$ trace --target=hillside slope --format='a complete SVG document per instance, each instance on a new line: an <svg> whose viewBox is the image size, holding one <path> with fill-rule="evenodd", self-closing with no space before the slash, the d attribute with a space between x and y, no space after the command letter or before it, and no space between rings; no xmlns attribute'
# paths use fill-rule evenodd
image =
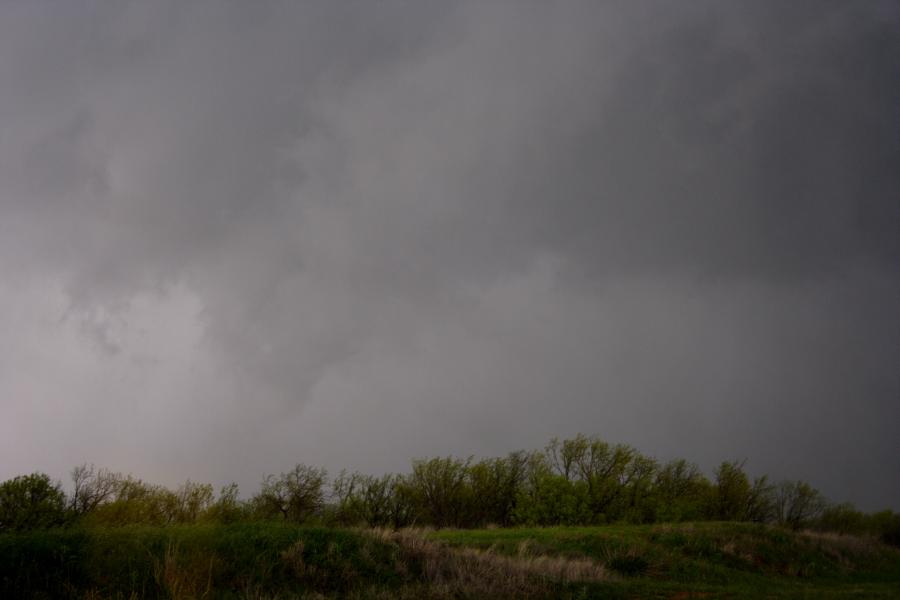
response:
<svg viewBox="0 0 900 600"><path fill-rule="evenodd" d="M662 526L456 530L360 530L293 526L276 522L166 527L83 528L0 535L0 596L28 598L479 598L563 598L814 597L900 597L900 551L872 540L854 537L791 532L770 527L728 523L711 523Z"/></svg>

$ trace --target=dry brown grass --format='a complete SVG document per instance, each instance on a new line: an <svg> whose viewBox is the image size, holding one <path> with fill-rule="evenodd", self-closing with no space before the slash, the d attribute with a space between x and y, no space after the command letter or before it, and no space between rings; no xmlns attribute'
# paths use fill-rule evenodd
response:
<svg viewBox="0 0 900 600"><path fill-rule="evenodd" d="M156 583L171 599L200 599L212 597L213 589L213 573L218 559L215 555L211 555L201 561L195 560L188 564L183 564L179 559L177 545L169 544L166 548L162 561L154 558L153 575Z"/></svg>
<svg viewBox="0 0 900 600"><path fill-rule="evenodd" d="M399 547L401 552L400 560L405 564L397 566L402 573L412 571L410 565L417 565L432 597L455 597L530 598L547 597L554 587L576 581L601 581L610 579L609 573L600 563L587 559L556 557L533 553L529 544L523 541L514 556L500 554L490 549L456 548L427 538L424 530L409 529L397 531L378 529L369 533Z"/></svg>
<svg viewBox="0 0 900 600"><path fill-rule="evenodd" d="M132 592L128 595L120 594L111 597L109 596L104 596L98 591L94 589L91 589L84 592L81 596L84 600L141 600L141 596L136 592ZM73 594L72 597L78 597L77 594Z"/></svg>
<svg viewBox="0 0 900 600"><path fill-rule="evenodd" d="M873 536L865 536L810 530L808 529L797 532L800 537L808 540L824 542L835 546L852 550L861 554L870 554L884 548L884 544Z"/></svg>
<svg viewBox="0 0 900 600"><path fill-rule="evenodd" d="M814 545L827 556L836 560L843 566L849 568L861 562L866 562L892 552L892 549L873 536L865 536L808 530L803 530L797 534L806 542Z"/></svg>

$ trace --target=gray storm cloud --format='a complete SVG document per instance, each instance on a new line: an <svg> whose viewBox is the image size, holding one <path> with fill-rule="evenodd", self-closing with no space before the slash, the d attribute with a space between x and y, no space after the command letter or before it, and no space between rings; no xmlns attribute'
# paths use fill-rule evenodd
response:
<svg viewBox="0 0 900 600"><path fill-rule="evenodd" d="M60 478L86 460L168 484L187 478L237 482L252 492L263 473L283 470L300 461L336 469L404 470L413 456L500 454L580 431L635 445L661 458L684 456L709 469L720 460L746 457L751 471L812 481L834 500L853 500L865 508L900 507L900 458L893 425L900 420L897 194L900 189L900 12L892 2L696 2L673 5L649 2L489 3L130 3L3 4L0 13L0 478L40 469Z"/></svg>

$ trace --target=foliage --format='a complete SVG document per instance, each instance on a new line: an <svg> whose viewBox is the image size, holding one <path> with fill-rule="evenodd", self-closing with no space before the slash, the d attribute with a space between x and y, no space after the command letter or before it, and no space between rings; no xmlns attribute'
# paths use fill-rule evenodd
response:
<svg viewBox="0 0 900 600"><path fill-rule="evenodd" d="M585 597L708 597L828 597L832 595L852 595L868 597L895 597L900 587L900 553L868 538L790 532L781 528L749 523L690 523L678 525L524 528L481 530L441 530L430 533L429 537L458 548L474 548L510 556L541 555L552 558L591 559L605 566L616 576L607 581L584 584Z"/></svg>
<svg viewBox="0 0 900 600"><path fill-rule="evenodd" d="M528 457L524 452L513 452L505 458L484 459L470 466L467 473L472 497L471 513L466 521L473 526L483 526L487 525L508 526L513 523L513 515L516 504L518 491L525 480Z"/></svg>
<svg viewBox="0 0 900 600"><path fill-rule="evenodd" d="M808 483L800 481L793 482L789 481L783 481L777 486L776 491L775 505L777 513L776 517L778 522L791 528L797 530L807 526L825 510L827 503L819 491L811 487Z"/></svg>
<svg viewBox="0 0 900 600"><path fill-rule="evenodd" d="M590 522L592 518L590 510L587 485L583 482L567 480L565 476L542 470L537 470L531 473L528 484L520 495L514 514L517 523L532 525L574 525Z"/></svg>
<svg viewBox="0 0 900 600"><path fill-rule="evenodd" d="M467 474L472 459L464 460L452 457L413 461L412 473L407 483L416 506L424 521L438 527L463 527L470 506L473 500L471 488L467 484Z"/></svg>
<svg viewBox="0 0 900 600"><path fill-rule="evenodd" d="M0 536L0 597L109 597L172 598L280 596L294 597L313 592L343 593L363 587L377 585L395 587L403 582L403 575L395 570L394 557L395 548L350 530L300 527L286 522L250 524L104 528L100 527L51 530L16 535Z"/></svg>
<svg viewBox="0 0 900 600"><path fill-rule="evenodd" d="M301 463L296 465L292 471L278 475L269 475L263 479L260 493L252 499L253 508L264 517L281 517L286 520L300 523L308 519L324 507L324 487L328 473L323 469L308 466Z"/></svg>
<svg viewBox="0 0 900 600"><path fill-rule="evenodd" d="M248 519L249 512L245 504L241 502L239 495L239 486L235 483L231 483L221 488L218 498L212 505L210 505L203 516L204 519L224 524L228 524Z"/></svg>
<svg viewBox="0 0 900 600"><path fill-rule="evenodd" d="M19 598L384 598L523 598L762 597L896 597L900 575L900 553L868 538L796 532L757 524L716 523L560 528L503 528L468 530L360 530L301 526L282 520L252 523L72 528L0 534L0 597Z"/></svg>
<svg viewBox="0 0 900 600"><path fill-rule="evenodd" d="M400 528L413 525L462 528L528 526L569 526L623 523L644 524L712 520L777 524L796 530L804 528L874 536L897 543L900 517L890 511L866 515L849 505L829 505L818 491L802 480L771 485L766 475L750 479L741 460L720 463L711 482L697 466L679 458L663 464L631 447L580 434L570 439L554 439L541 450L513 452L505 457L477 459L448 457L413 460L411 473L375 476L343 472L330 482L324 469L298 464L290 472L265 476L257 493L248 499L241 498L236 484L226 485L216 497L210 484L187 481L173 489L86 464L72 470L72 492L60 510L61 489L42 474L17 478L2 484L0 527L9 530L76 522L86 526L167 525L199 523L228 523L275 519L297 523Z"/></svg>
<svg viewBox="0 0 900 600"><path fill-rule="evenodd" d="M242 500L236 483L224 486L216 497L212 485L188 481L173 489L89 465L75 467L69 497L43 473L18 477L0 484L0 597L142 597L175 598L217 597L498 598L680 597L684 592L724 596L824 596L836 585L871 597L896 595L900 571L900 554L883 543L900 546L900 515L889 510L867 515L848 504L828 505L820 493L804 481L787 481L773 486L765 476L750 479L741 460L720 463L711 482L697 466L680 459L661 463L629 446L582 435L551 442L542 450L483 459L448 457L415 460L409 473L376 476L342 472L330 483L325 470L298 463L290 472L265 477L256 495ZM430 534L407 530L410 525L442 528ZM339 529L309 526L313 523L343 526Z"/></svg>
<svg viewBox="0 0 900 600"><path fill-rule="evenodd" d="M683 459L676 459L665 464L656 473L654 485L656 514L654 520L660 522L677 522L702 520L712 493L712 485L696 466Z"/></svg>
<svg viewBox="0 0 900 600"><path fill-rule="evenodd" d="M727 521L742 521L765 522L771 521L775 510L773 493L775 488L769 484L766 476L758 477L751 483L745 472L743 461L722 462L715 473L716 483L713 493L711 516L715 519Z"/></svg>
<svg viewBox="0 0 900 600"><path fill-rule="evenodd" d="M11 531L23 531L60 525L66 520L65 497L58 483L53 483L46 474L36 473L29 475L19 476L0 484L0 532Z"/></svg>
<svg viewBox="0 0 900 600"><path fill-rule="evenodd" d="M879 537L883 542L896 547L900 547L900 513L896 513L890 510L886 510L870 514L863 513L848 503L843 503L824 507L820 516L811 523L812 527L820 531L835 532L844 535L865 535Z"/></svg>

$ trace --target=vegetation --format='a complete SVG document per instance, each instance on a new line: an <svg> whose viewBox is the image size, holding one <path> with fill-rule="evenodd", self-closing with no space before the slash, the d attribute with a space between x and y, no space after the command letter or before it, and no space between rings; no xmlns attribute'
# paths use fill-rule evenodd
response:
<svg viewBox="0 0 900 600"><path fill-rule="evenodd" d="M52 483L47 475L37 473L32 475L20 476L0 484L0 531L24 531L55 526L66 521L65 497L59 485Z"/></svg>
<svg viewBox="0 0 900 600"><path fill-rule="evenodd" d="M564 527L434 531L428 537L456 548L475 548L490 553L513 557L544 557L569 561L590 561L606 570L601 578L580 577L571 589L579 589L582 597L672 598L703 597L896 597L900 591L900 551L869 537L847 536L812 531L796 532L768 524L705 522L698 523L655 525L615 525L596 527Z"/></svg>
<svg viewBox="0 0 900 600"><path fill-rule="evenodd" d="M896 597L900 589L900 551L870 538L790 530L761 524L719 523L460 530L366 529L304 526L281 520L227 524L58 528L0 535L0 596L20 598L411 598L531 598L844 597Z"/></svg>
<svg viewBox="0 0 900 600"><path fill-rule="evenodd" d="M235 483L214 492L212 485L187 481L173 490L88 464L74 468L70 494L43 473L20 476L0 484L0 597L134 598L447 597L668 597L686 593L704 595L837 595L857 592L872 596L900 594L900 515L889 510L868 515L847 504L829 504L815 488L803 481L770 482L766 476L750 478L742 461L723 462L708 479L696 466L682 459L662 463L627 446L580 435L568 440L552 440L543 450L485 459L448 457L414 460L410 473L377 476L343 472L330 481L325 470L300 464L287 473L264 476L258 493L243 500Z"/></svg>

